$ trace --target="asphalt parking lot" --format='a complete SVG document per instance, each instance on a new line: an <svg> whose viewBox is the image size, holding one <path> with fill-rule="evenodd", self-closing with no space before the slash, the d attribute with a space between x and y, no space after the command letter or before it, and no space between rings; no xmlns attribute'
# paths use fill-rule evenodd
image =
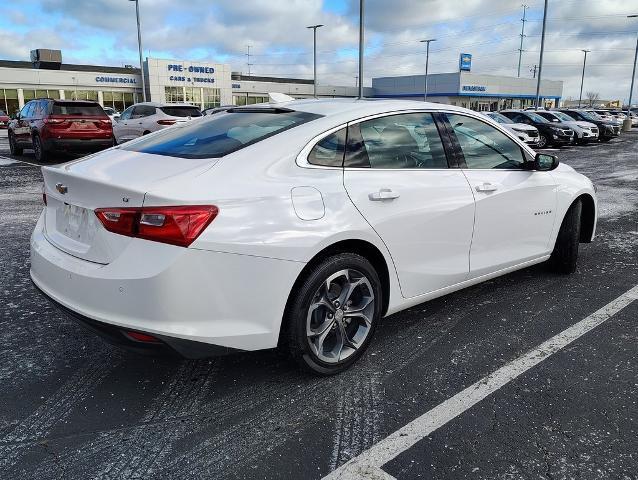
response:
<svg viewBox="0 0 638 480"><path fill-rule="evenodd" d="M606 143L551 152L592 179L598 188L600 215L596 242L582 246L578 272L568 277L549 273L541 264L415 307L382 320L369 352L351 370L331 378L314 378L301 372L277 351L249 353L206 360L184 361L141 357L109 346L50 306L35 290L29 279L29 236L41 209L39 167L10 158L5 131L0 131L0 329L0 477L10 479L212 479L319 479L360 454L416 419L442 405L471 385L486 383L485 378L622 297L627 301L594 328L466 408L448 421L369 471L369 478L500 479L638 479L638 302L625 295L638 284L638 130ZM342 468L333 477L360 479ZM20 160L33 161L30 151Z"/></svg>

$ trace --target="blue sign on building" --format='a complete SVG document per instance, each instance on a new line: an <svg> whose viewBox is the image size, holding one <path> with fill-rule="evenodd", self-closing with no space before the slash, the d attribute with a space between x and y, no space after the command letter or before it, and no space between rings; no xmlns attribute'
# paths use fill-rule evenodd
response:
<svg viewBox="0 0 638 480"><path fill-rule="evenodd" d="M459 59L459 67L460 71L471 71L472 57L472 55L470 54L465 53L461 53Z"/></svg>
<svg viewBox="0 0 638 480"><path fill-rule="evenodd" d="M138 81L134 78L122 77L115 77L99 76L95 78L95 81L99 83L125 83L136 84L137 82Z"/></svg>

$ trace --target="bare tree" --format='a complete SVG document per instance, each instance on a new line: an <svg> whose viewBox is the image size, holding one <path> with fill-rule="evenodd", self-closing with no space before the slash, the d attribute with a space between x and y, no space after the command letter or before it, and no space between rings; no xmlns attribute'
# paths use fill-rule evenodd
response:
<svg viewBox="0 0 638 480"><path fill-rule="evenodd" d="M595 102L600 98L598 92L588 91L586 93L586 98L588 99L589 103L589 107L593 107Z"/></svg>

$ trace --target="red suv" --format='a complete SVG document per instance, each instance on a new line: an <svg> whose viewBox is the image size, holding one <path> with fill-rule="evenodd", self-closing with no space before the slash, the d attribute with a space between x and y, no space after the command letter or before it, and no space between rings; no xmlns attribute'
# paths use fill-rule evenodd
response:
<svg viewBox="0 0 638 480"><path fill-rule="evenodd" d="M8 115L2 110L0 110L0 128L7 128L10 121L10 119Z"/></svg>
<svg viewBox="0 0 638 480"><path fill-rule="evenodd" d="M11 153L15 155L21 155L24 148L33 148L37 161L46 161L51 151L72 152L92 152L113 146L113 136L111 120L98 103L89 101L81 101L42 99L37 99L30 101L24 106L15 119L10 121L8 128L8 134Z"/></svg>

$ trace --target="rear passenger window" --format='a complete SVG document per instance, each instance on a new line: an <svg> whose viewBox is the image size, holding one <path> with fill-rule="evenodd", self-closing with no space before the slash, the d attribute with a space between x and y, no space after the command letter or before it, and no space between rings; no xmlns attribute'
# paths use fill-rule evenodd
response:
<svg viewBox="0 0 638 480"><path fill-rule="evenodd" d="M523 169L525 160L521 147L506 135L490 125L474 118L456 114L446 114L449 120L462 151L468 169Z"/></svg>
<svg viewBox="0 0 638 480"><path fill-rule="evenodd" d="M361 139L357 142L349 142L348 153L348 166L365 167L387 169L444 169L449 167L441 139L432 115L428 113L411 113L405 114L391 115L370 120L358 124ZM351 152L355 148L360 148L360 152Z"/></svg>
<svg viewBox="0 0 638 480"><path fill-rule="evenodd" d="M346 129L344 128L327 136L318 142L311 151L308 156L308 163L314 165L334 167L342 167L345 148L346 134Z"/></svg>

